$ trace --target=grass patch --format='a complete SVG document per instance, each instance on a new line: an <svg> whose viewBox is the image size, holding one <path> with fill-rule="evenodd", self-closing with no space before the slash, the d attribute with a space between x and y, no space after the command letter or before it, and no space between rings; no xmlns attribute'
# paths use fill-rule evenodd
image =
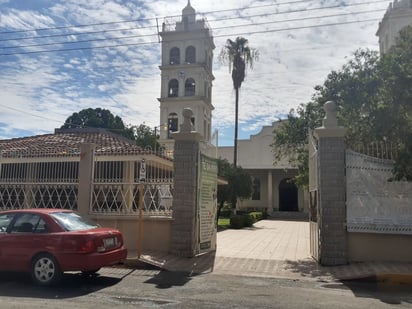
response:
<svg viewBox="0 0 412 309"><path fill-rule="evenodd" d="M238 211L238 213L239 214L230 216L230 218L224 217L219 217L218 224L218 230L233 229L240 229L246 227L252 227L254 223L261 220L265 217L263 212L244 212Z"/></svg>
<svg viewBox="0 0 412 309"><path fill-rule="evenodd" d="M219 218L218 223L218 228L222 229L226 229L230 228L230 219L228 218Z"/></svg>

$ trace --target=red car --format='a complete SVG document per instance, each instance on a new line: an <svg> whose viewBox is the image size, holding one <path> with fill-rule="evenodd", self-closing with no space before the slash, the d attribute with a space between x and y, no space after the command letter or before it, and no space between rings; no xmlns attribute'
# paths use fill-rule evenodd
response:
<svg viewBox="0 0 412 309"><path fill-rule="evenodd" d="M57 209L23 209L21 210L10 210L0 212L0 271L7 271L30 272L34 282L40 285L48 285L58 282L65 271L80 271L86 273L95 273L102 267L122 263L127 258L127 252L121 232L116 229L99 227L99 225L84 218L72 211Z"/></svg>

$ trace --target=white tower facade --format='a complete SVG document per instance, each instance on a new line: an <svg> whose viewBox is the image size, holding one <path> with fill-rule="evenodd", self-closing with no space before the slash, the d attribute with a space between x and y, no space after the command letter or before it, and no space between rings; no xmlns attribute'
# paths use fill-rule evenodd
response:
<svg viewBox="0 0 412 309"><path fill-rule="evenodd" d="M212 82L214 78L212 73L213 53L215 46L213 40L212 32L205 19L196 19L196 13L188 0L187 6L183 9L181 18L166 18L160 33L162 40L161 74L161 95L159 99L160 105L160 137L159 142L169 153L173 153L174 143L170 133L178 130L183 121L182 110L189 106L193 111L194 115L192 119L194 130L201 134L206 143L210 143L211 137L212 115L213 106L211 101L212 93Z"/></svg>
<svg viewBox="0 0 412 309"><path fill-rule="evenodd" d="M379 38L380 53L383 54L388 52L391 47L395 44L400 31L405 27L412 24L412 0L396 0L390 4L382 20L379 24L378 30L376 34Z"/></svg>

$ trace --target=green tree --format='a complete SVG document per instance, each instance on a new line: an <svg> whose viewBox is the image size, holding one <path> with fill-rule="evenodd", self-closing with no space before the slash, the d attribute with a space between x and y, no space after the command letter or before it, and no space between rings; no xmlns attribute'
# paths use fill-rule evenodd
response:
<svg viewBox="0 0 412 309"><path fill-rule="evenodd" d="M134 138L136 141L137 145L138 145L144 148L148 146L152 149L155 150L153 149L159 150L160 146L158 142L159 135L156 133L157 136L155 136L155 130L150 127L144 124L142 124L138 126L132 126L132 129L134 133Z"/></svg>
<svg viewBox="0 0 412 309"><path fill-rule="evenodd" d="M341 70L331 72L323 85L314 87L316 91L310 103L300 105L296 110L291 110L287 119L278 130L274 131L274 140L272 146L276 161L287 156L292 164L298 168L299 174L295 182L301 186L308 184L307 171L308 154L306 148L309 130L319 126L324 115L323 108L324 103L331 100L337 102L339 123L347 128L345 139L347 146L353 147L360 143L364 144L373 141L387 141L399 145L399 155L395 162L394 179L412 180L412 55L412 28L408 27L403 30L396 45L392 48L390 52L379 57L378 53L368 50L359 50L354 53L354 57L345 64Z"/></svg>
<svg viewBox="0 0 412 309"><path fill-rule="evenodd" d="M382 113L384 116L384 123L391 127L392 135L388 138L395 141L399 144L398 157L395 163L394 174L394 179L412 181L412 26L408 26L401 31L396 44L392 47L388 53L383 56L377 67L379 73L382 77L383 83L380 93L385 104ZM389 122L393 118L396 122Z"/></svg>
<svg viewBox="0 0 412 309"><path fill-rule="evenodd" d="M219 185L218 187L217 198L218 202L217 219L219 218L221 210L224 206L226 202L230 203L233 209L236 205L236 200L250 198L252 194L253 188L252 177L242 168L230 163L225 159L218 159L218 176L219 176L227 180L228 184L226 185Z"/></svg>
<svg viewBox="0 0 412 309"><path fill-rule="evenodd" d="M132 140L134 140L133 130L125 125L122 119L118 116L114 116L109 110L100 108L88 108L74 113L66 119L65 123L61 127L62 129L79 128L103 128L114 133L121 135Z"/></svg>
<svg viewBox="0 0 412 309"><path fill-rule="evenodd" d="M148 145L151 149L159 149L159 144L156 142L159 136L155 136L154 129L144 124L132 126L133 125L125 125L122 119L118 116L113 115L110 110L99 108L89 108L74 113L66 119L65 124L61 126L62 129L79 128L103 128L109 131L127 138L135 142L139 146L145 149Z"/></svg>
<svg viewBox="0 0 412 309"><path fill-rule="evenodd" d="M297 186L305 188L308 183L308 149L307 151L308 134L309 130L321 125L321 120L324 114L323 110L320 105L315 102L312 102L305 105L301 104L296 110L292 109L288 115L287 120L282 120L280 125L274 132L274 140L271 146L273 151L275 162L287 158L290 164L298 169L298 172L294 179Z"/></svg>
<svg viewBox="0 0 412 309"><path fill-rule="evenodd" d="M254 61L258 59L258 51L249 47L248 40L242 37L238 37L233 41L228 39L225 46L221 50L219 58L224 62L228 61L229 65L229 72L231 72L233 84L235 91L235 121L234 144L234 158L233 162L236 167L237 165L238 134L238 122L239 100L239 90L242 84L245 79L246 74L246 70L249 66L252 70Z"/></svg>

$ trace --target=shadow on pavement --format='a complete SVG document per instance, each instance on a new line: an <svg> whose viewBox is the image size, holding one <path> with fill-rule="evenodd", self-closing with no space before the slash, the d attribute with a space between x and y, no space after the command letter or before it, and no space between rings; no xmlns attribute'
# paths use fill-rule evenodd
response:
<svg viewBox="0 0 412 309"><path fill-rule="evenodd" d="M309 278L318 279L322 282L322 276L329 276L332 274L327 271L314 260L307 258L309 259L294 261L290 260L286 260L285 263L285 268L289 271L294 273L299 274L303 277Z"/></svg>
<svg viewBox="0 0 412 309"><path fill-rule="evenodd" d="M356 297L365 298L371 298L379 300L384 303L390 305L412 304L412 285L406 284L397 284L377 281L375 276L350 280L342 280L341 283L327 284L324 285L325 288L340 289L350 289Z"/></svg>
<svg viewBox="0 0 412 309"><path fill-rule="evenodd" d="M0 272L0 296L17 297L25 297L51 299L60 299L71 298L86 295L114 285L121 281L121 278L117 278L102 276L98 274L91 276L82 275L81 273L65 273L61 281L57 285L48 287L37 286L33 283L29 274L9 272Z"/></svg>
<svg viewBox="0 0 412 309"><path fill-rule="evenodd" d="M145 282L146 283L151 284L155 284L157 288L162 289L166 289L171 288L175 286L182 286L189 282L190 281L192 276L189 272L173 271L161 271L161 272Z"/></svg>
<svg viewBox="0 0 412 309"><path fill-rule="evenodd" d="M377 299L386 304L394 305L403 304L412 304L412 282L407 283L397 280L381 280L381 276L367 275L350 279L343 279L345 276L350 277L347 266L335 266L331 267L325 266L321 266L314 260L308 259L297 261L286 261L286 266L289 271L299 274L303 277L315 279L319 282L323 282L322 287L331 289L350 290L357 297L370 298Z"/></svg>

